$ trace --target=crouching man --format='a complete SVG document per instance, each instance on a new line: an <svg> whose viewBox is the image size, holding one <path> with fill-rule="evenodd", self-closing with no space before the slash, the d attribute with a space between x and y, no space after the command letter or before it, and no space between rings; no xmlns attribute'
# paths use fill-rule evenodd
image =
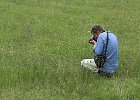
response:
<svg viewBox="0 0 140 100"><path fill-rule="evenodd" d="M94 60L96 64L92 64L91 64L90 60L89 62L87 61L88 64L90 61L90 65L95 65L91 67L94 67L94 71L96 68L96 71L94 72L96 72L100 75L105 77L109 77L109 78L113 76L114 73L118 67L118 48L117 37L113 34L110 32L104 31L104 29L99 25L95 25L91 30L91 34L92 34L94 38L89 40L89 43L93 45L93 52L95 56ZM80 63L84 63L85 62L84 60ZM97 59L100 61L96 61L96 59ZM92 58L92 63L93 63L93 59ZM101 57L102 55L102 58L100 58ZM99 59L98 58L99 57Z"/></svg>

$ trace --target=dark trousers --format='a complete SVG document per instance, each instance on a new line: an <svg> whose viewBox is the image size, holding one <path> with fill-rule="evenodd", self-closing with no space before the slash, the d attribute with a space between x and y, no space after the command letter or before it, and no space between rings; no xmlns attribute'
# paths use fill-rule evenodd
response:
<svg viewBox="0 0 140 100"><path fill-rule="evenodd" d="M100 70L98 72L99 75L105 77L110 78L114 75L111 73L107 73Z"/></svg>

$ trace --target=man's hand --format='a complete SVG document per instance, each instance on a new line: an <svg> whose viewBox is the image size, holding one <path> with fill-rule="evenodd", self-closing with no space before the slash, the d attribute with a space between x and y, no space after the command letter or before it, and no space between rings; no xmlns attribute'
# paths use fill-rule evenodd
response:
<svg viewBox="0 0 140 100"><path fill-rule="evenodd" d="M95 45L96 43L96 41L95 40L91 40L90 42L89 40L89 43Z"/></svg>

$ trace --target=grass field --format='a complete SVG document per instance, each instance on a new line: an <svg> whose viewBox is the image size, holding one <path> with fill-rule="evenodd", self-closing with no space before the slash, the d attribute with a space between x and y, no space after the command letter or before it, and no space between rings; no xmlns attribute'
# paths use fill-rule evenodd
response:
<svg viewBox="0 0 140 100"><path fill-rule="evenodd" d="M0 100L139 100L140 98L140 38L140 0L0 0ZM119 67L113 78L109 79L103 78L94 73L93 73L88 70L83 70L80 65L81 60L92 57L92 46L87 43L90 36L89 32L91 28L94 24L99 24L103 26L106 30L110 30L112 32L118 37L119 49Z"/></svg>

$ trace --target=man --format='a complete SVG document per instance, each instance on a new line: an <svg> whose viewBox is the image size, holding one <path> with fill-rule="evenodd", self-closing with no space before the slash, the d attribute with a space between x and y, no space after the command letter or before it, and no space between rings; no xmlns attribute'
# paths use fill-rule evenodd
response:
<svg viewBox="0 0 140 100"><path fill-rule="evenodd" d="M118 48L117 37L113 34L110 32L103 31L105 30L99 25L95 25L91 30L91 34L93 35L94 39L90 39L89 42L89 43L94 45L93 47L93 51L96 57L96 55L100 55L105 54L106 51L106 57L105 62L101 68L99 68L98 74L106 77L112 77L114 73L118 66ZM107 41L107 32L108 34L108 44ZM107 42L107 47L106 45Z"/></svg>

